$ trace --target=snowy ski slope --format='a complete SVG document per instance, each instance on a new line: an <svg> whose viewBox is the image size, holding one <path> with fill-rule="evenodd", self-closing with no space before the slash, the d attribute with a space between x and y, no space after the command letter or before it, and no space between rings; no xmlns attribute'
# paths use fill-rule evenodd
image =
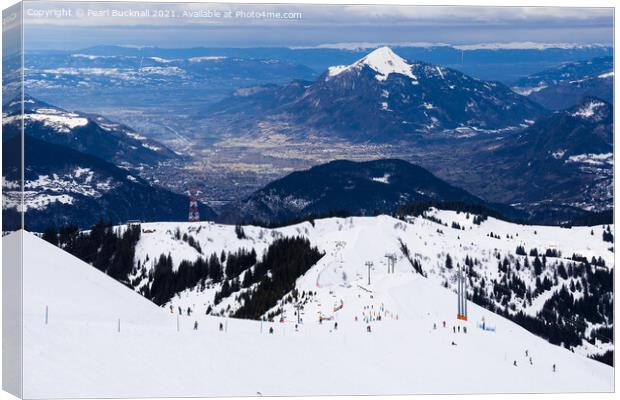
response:
<svg viewBox="0 0 620 400"><path fill-rule="evenodd" d="M507 258L524 266L526 257L530 267L511 271L533 291L537 278L532 267L535 257L516 255L516 246L523 246L528 254L534 248L541 254L550 249L559 252L561 257L547 257L547 265L539 279L548 278L555 282L559 263L569 264L574 253L589 259L593 257L603 259L607 268L614 268L613 252L609 250L612 244L601 240L605 226L564 228L548 226L525 226L490 218L478 225L474 223L474 216L463 213L430 209L425 217L414 217L405 222L385 215L374 217L331 218L275 229L247 226L243 228L247 239L237 239L233 226L208 223L143 223L143 234L136 249L136 259L144 270L135 275L144 277L138 287L148 284L148 270L160 254L171 254L176 268L182 260L194 260L198 257L208 257L211 253L233 252L241 248L255 249L259 257L276 238L286 236L303 236L327 255L297 283L298 290L325 292L332 302L318 301L310 304L312 321L318 321L318 315L329 315L330 311L345 293L356 293L367 284L368 269L365 262L372 262L371 277L380 278L387 275L387 255L392 254L396 256L394 275L400 279L414 273L411 262L403 255L401 241L409 249L411 259L418 261L427 277L437 285L448 287L456 291L456 266L464 265L466 257L477 260L476 271L479 276L472 278L472 284L468 289L471 296L474 286L484 287L489 298L493 298L491 281L500 279L497 262ZM220 286L216 284L187 290L171 300L170 304L175 307L189 308L202 315L210 305L216 314L229 315L240 306L236 293L214 306L213 299ZM547 300L564 286L568 287L579 280L572 277L565 279L560 277L551 289L535 296L531 302L513 295L508 305L535 317ZM585 342L575 350L584 355L601 354L610 349L610 344L600 342L595 345ZM202 255L182 240L175 239L176 229L194 237L201 247ZM290 305L284 307L286 320L297 321ZM451 270L445 268L445 260L449 253L455 267ZM575 291L575 298L582 296L582 292ZM361 311L357 308L354 312L361 318ZM483 278L487 286L480 284ZM453 228L453 223L462 229ZM593 328L588 322L587 329Z"/></svg>
<svg viewBox="0 0 620 400"><path fill-rule="evenodd" d="M321 229L322 224L346 223L335 221L316 221L316 239L329 255L300 279L297 286L317 289L317 299L304 310L304 321L297 329L290 309L284 323L272 323L207 316L198 311L191 317L174 315L166 308L159 308L131 290L88 265L31 234L24 233L24 394L26 398L169 396L368 394L518 392L613 391L613 368L546 342L507 320L469 303L468 333L453 333L456 306L454 294L434 281L409 272L405 263L398 260L395 274L382 274L378 258L372 285L362 285L363 268L343 266L349 276L345 284L340 270L339 253L346 260L347 245L333 243L340 231L329 233ZM372 234L361 228L365 222L388 228L395 221L385 217L354 220L358 232L349 231L359 249L366 247L369 253L357 256L362 261L392 244L379 230ZM368 333L361 313L375 314L383 308L383 320L370 322L372 332ZM217 231L221 244L238 245L231 226L229 236ZM313 314L319 310L332 319L319 324ZM494 333L475 327L484 317L486 325L496 328ZM287 234L306 229L302 226L282 229ZM590 246L580 241L575 237L574 245ZM189 301L189 295L172 301ZM153 224L152 228L161 228L169 224ZM534 360L530 366L525 350ZM195 321L199 323L198 330L191 330ZM46 305L48 309L48 324L45 320ZM225 332L217 330L221 322ZM154 243L143 242L146 248Z"/></svg>

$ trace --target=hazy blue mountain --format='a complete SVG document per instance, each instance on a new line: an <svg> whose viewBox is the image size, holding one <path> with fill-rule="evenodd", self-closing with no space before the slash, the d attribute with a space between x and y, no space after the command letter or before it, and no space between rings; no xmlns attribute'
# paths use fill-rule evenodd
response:
<svg viewBox="0 0 620 400"><path fill-rule="evenodd" d="M531 99L549 109L558 110L569 108L578 104L586 97L597 97L609 103L613 102L613 57L600 57L589 60L568 63L533 74L517 81L513 89L519 93L526 95Z"/></svg>
<svg viewBox="0 0 620 400"><path fill-rule="evenodd" d="M162 144L137 133L127 126L110 121L104 117L65 110L51 105L27 95L24 100L24 132L28 135L48 142L67 146L83 153L92 155L112 162L119 166L130 167L137 167L142 164L147 164L151 165L166 160L180 158L177 154ZM4 112L3 123L3 139L21 134L21 101L12 101L3 107Z"/></svg>
<svg viewBox="0 0 620 400"><path fill-rule="evenodd" d="M341 212L366 215L372 215L376 213L392 213L400 206L419 201L460 202L472 205L482 205L517 218L518 212L507 207L490 204L464 190L451 185L438 178L423 168L398 159L383 159L374 161L358 162L339 160L317 166L307 170L294 172L267 185L239 203L228 208L221 216L222 220L231 222L246 221L281 222L309 215L323 215Z"/></svg>
<svg viewBox="0 0 620 400"><path fill-rule="evenodd" d="M179 104L192 104L199 100L203 102L213 96L221 96L238 87L267 83L284 83L296 79L312 79L317 74L306 66L266 56L262 57L229 56L224 52L196 52L189 50L149 52L112 46L68 52L37 52L25 56L27 89L33 95L50 99L63 105L68 104L75 108L73 102L78 99L89 106L98 107L122 103L134 107L138 105L151 107L161 103L170 105Z"/></svg>
<svg viewBox="0 0 620 400"><path fill-rule="evenodd" d="M611 105L599 99L587 98L580 104L568 110L558 112L541 119L518 135L508 138L492 152L487 153L476 161L482 165L492 166L492 170L487 176L487 181L480 183L496 189L498 195L493 197L500 202L516 203L522 207L530 209L541 218L546 217L548 222L558 222L554 216L559 216L563 208L569 215L578 216L577 209L593 211L604 211L613 207L613 109ZM565 217L564 222L572 219Z"/></svg>

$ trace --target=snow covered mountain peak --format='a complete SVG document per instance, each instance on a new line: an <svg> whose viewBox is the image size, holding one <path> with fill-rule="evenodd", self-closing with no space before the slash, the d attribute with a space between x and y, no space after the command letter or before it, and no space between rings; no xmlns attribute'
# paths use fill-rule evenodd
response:
<svg viewBox="0 0 620 400"><path fill-rule="evenodd" d="M590 99L584 103L571 115L575 117L580 117L584 119L592 119L596 121L600 120L604 117L598 111L599 109L604 108L606 104L602 101L595 99Z"/></svg>
<svg viewBox="0 0 620 400"><path fill-rule="evenodd" d="M385 80L392 73L402 74L411 78L416 79L412 72L412 65L392 51L390 47L385 46L377 49L370 53L358 62L367 65L379 74L376 78L379 80Z"/></svg>
<svg viewBox="0 0 620 400"><path fill-rule="evenodd" d="M378 74L374 77L380 81L385 81L389 75L393 73L407 76L414 80L418 80L412 72L412 65L392 51L390 47L384 46L374 50L361 59L348 66L336 66L328 68L328 78L338 75L345 71L358 70L366 66L373 70Z"/></svg>

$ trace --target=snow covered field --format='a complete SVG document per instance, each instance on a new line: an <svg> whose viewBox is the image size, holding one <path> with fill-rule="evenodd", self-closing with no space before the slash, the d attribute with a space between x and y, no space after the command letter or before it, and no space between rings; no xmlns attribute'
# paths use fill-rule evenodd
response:
<svg viewBox="0 0 620 400"><path fill-rule="evenodd" d="M304 236L326 254L297 284L299 291L317 291L314 301L305 306L306 319L317 322L320 316L331 317L334 307L347 297L356 297L358 293L365 293L368 280L367 262L371 262L371 280L393 277L396 282L410 277L414 272L412 265L402 251L403 243L409 250L411 259L419 262L428 279L436 285L456 289L456 266L465 264L467 258L478 261L474 268L478 276L473 277L469 290L471 296L474 286L484 291L487 298L494 298L492 281L501 281L498 262L508 258L513 266L511 273L523 281L529 291L534 292L537 279L542 281L546 277L555 282L551 289L535 295L529 302L525 297L512 296L507 305L535 317L554 293L580 280L570 276L565 279L557 276L558 264L563 263L567 268L573 253L589 259L602 257L608 269L615 266L611 243L602 240L604 226L563 228L557 227L520 225L490 218L476 225L473 215L451 211L429 210L424 217L410 218L408 223L388 216L341 218L328 218L275 229L247 226L243 228L246 238L240 239L235 234L234 226L209 223L149 223L141 225L144 232L136 248L136 259L144 270L137 273L138 288L148 283L148 272L154 262L162 253L171 254L175 269L183 259L193 261L199 257L208 257L211 253L234 252L242 248L255 250L259 257L277 237ZM241 306L235 293L216 305L212 300L222 285L216 284L206 288L194 287L173 298L169 303L175 308L192 309L197 314L204 314L209 307L221 315L228 315ZM525 266L526 260L532 266L537 258L529 255L532 248L542 255L549 249L558 252L561 257L546 257L546 267L538 278L533 268ZM601 354L610 348L604 343L592 344L586 342L575 350L584 355ZM345 301L348 317L361 319L364 304L349 304ZM200 244L203 255L183 240L176 239L177 228L180 234L189 234ZM282 305L286 321L297 321L291 303ZM395 255L394 274L387 274L387 255ZM448 253L452 259L453 269L444 268ZM528 255L515 254L517 246L522 246ZM584 292L578 290L573 295L578 299ZM520 270L513 267L518 261L521 266ZM456 295L452 305L456 311Z"/></svg>
<svg viewBox="0 0 620 400"><path fill-rule="evenodd" d="M335 220L316 221L316 244L329 254L298 281L299 290L317 290L317 299L303 311L304 322L296 328L292 310L287 310L285 321L272 323L206 316L199 307L191 317L172 314L167 307L159 308L136 293L74 257L28 233L24 233L24 394L25 398L191 396L449 393L613 391L613 368L544 341L507 320L469 303L469 322L459 324L468 330L454 333L456 296L434 280L415 275L402 259L397 261L394 274L381 273L380 259L393 243L383 232L362 229L364 222L393 227L395 219L381 217L355 220L351 245L369 250L366 254L346 255L351 248L338 239L339 229L330 235L320 230L322 224L333 224ZM552 240L594 252L599 251L569 229L565 238L547 237L544 228L539 228L535 240ZM216 236L230 247L237 240L231 227L221 227ZM366 283L364 260L376 256L371 286ZM152 234L153 242L141 242L143 255L168 237ZM382 320L370 322L371 334L362 316L381 312ZM173 299L174 303L197 300L197 292ZM484 331L476 326L484 319L486 326L494 327L496 332ZM319 312L332 319L319 324L314 313ZM161 229L169 224L144 224L143 229ZM187 247L173 250L173 255L191 255ZM303 232L307 223L286 230ZM467 230L457 234L467 243ZM341 265L341 259L356 261ZM218 328L220 322L226 328L221 333ZM455 248L465 244L454 241ZM44 321L47 306L48 324ZM198 330L192 329L197 320ZM208 254L212 249L202 248Z"/></svg>

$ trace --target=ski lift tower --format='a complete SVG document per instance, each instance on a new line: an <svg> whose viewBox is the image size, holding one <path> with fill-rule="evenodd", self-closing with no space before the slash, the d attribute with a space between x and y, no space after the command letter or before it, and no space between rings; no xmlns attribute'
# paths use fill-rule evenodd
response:
<svg viewBox="0 0 620 400"><path fill-rule="evenodd" d="M457 306L458 310L457 313L457 319L467 321L467 284L465 272L463 267L459 267L457 273Z"/></svg>
<svg viewBox="0 0 620 400"><path fill-rule="evenodd" d="M197 196L199 192L199 190L195 188L188 188L189 198L189 205L188 222L199 222L200 219Z"/></svg>
<svg viewBox="0 0 620 400"><path fill-rule="evenodd" d="M392 273L393 274L394 273L394 269L397 258L396 254L392 253L389 253L385 255L385 257L387 260L388 274Z"/></svg>
<svg viewBox="0 0 620 400"><path fill-rule="evenodd" d="M364 264L367 266L368 270L368 285L371 285L371 268L373 267L373 263L372 261L368 261Z"/></svg>

